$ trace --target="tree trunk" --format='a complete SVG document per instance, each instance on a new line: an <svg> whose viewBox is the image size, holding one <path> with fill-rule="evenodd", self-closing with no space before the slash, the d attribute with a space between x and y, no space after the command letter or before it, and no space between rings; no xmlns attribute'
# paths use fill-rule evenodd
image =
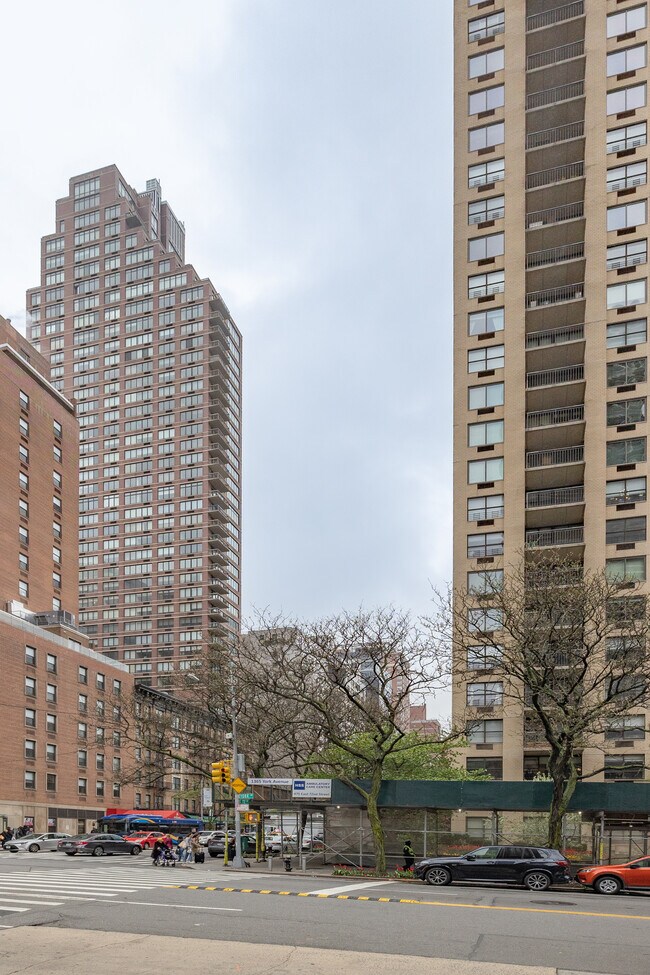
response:
<svg viewBox="0 0 650 975"><path fill-rule="evenodd" d="M574 793L578 777L576 769L573 763L563 763L552 771L553 791L549 815L548 830L548 847L560 850L562 843L562 832L563 818L567 810L570 801Z"/></svg>
<svg viewBox="0 0 650 975"><path fill-rule="evenodd" d="M375 855L376 873L381 874L386 874L385 838L378 805L378 800L382 779L382 770L380 766L374 768L369 792L367 798L367 810L369 822L372 831Z"/></svg>

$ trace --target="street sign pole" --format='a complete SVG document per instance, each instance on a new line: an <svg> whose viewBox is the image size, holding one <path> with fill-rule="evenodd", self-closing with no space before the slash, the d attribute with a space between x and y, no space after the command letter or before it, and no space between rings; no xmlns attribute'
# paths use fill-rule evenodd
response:
<svg viewBox="0 0 650 975"><path fill-rule="evenodd" d="M241 853L241 815L238 802L235 798L234 806L235 830L235 854L232 861L232 867L240 869L244 869L246 865ZM237 739L236 700L234 678L234 667L231 672L233 677L232 692L232 734L233 768L237 776L239 776ZM228 841L226 834L226 846Z"/></svg>

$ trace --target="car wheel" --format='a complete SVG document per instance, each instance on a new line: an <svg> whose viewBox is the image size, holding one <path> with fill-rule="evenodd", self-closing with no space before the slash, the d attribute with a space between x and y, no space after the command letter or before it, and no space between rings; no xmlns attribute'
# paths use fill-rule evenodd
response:
<svg viewBox="0 0 650 975"><path fill-rule="evenodd" d="M424 874L424 879L427 884L434 886L444 886L451 883L451 874L449 870L443 867L432 867Z"/></svg>
<svg viewBox="0 0 650 975"><path fill-rule="evenodd" d="M539 871L529 872L523 879L524 886L529 890L534 891L545 891L551 886L551 878L547 873Z"/></svg>
<svg viewBox="0 0 650 975"><path fill-rule="evenodd" d="M598 893L607 895L618 894L622 888L622 883L617 877L608 875L597 878L593 885L593 889Z"/></svg>
<svg viewBox="0 0 650 975"><path fill-rule="evenodd" d="M70 856L74 856L76 855L76 851L65 851L66 855Z"/></svg>
<svg viewBox="0 0 650 975"><path fill-rule="evenodd" d="M141 851L141 847L139 845L135 845L131 848L130 853L132 855L139 855Z"/></svg>
<svg viewBox="0 0 650 975"><path fill-rule="evenodd" d="M29 845L28 850L31 853L35 853L39 852L40 848L40 847L37 843L33 843Z"/></svg>
<svg viewBox="0 0 650 975"><path fill-rule="evenodd" d="M220 855L209 850L209 854L211 858L216 858Z"/></svg>
<svg viewBox="0 0 650 975"><path fill-rule="evenodd" d="M150 847L149 843L147 842L145 842L142 847L144 850L148 850Z"/></svg>
<svg viewBox="0 0 650 975"><path fill-rule="evenodd" d="M104 853L104 848L101 846L97 846L93 849L92 854L92 856L97 857L101 857Z"/></svg>

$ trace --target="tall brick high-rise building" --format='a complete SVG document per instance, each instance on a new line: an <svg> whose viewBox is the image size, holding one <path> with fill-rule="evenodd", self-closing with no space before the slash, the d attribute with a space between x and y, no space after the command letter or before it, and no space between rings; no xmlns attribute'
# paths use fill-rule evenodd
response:
<svg viewBox="0 0 650 975"><path fill-rule="evenodd" d="M141 193L131 187L114 165L71 178L68 196L57 201L54 231L42 239L41 282L27 294L29 340L49 362L51 384L75 402L80 426L80 465L79 564L80 620L99 651L128 663L131 672L158 687L170 686L177 672L187 670L210 637L237 633L240 625L241 369L242 338L216 288L185 261L185 231L161 193L159 181L150 179Z"/></svg>
<svg viewBox="0 0 650 975"><path fill-rule="evenodd" d="M606 567L614 579L647 580L648 86L648 3L632 0L455 0L455 410L454 585L480 589L482 573L496 571L541 550L566 556L593 572ZM496 778L531 779L544 771L550 750L536 726L517 707L504 707L503 676L477 647L467 647L467 664L476 674L454 688L455 717L475 714L466 757L468 768L486 770ZM603 734L600 748L584 748L582 770L605 780L647 777L648 751L647 714L641 709Z"/></svg>

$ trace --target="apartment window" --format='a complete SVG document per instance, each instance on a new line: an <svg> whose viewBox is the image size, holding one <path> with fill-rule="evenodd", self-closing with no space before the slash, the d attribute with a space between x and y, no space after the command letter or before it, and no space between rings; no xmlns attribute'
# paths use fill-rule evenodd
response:
<svg viewBox="0 0 650 975"><path fill-rule="evenodd" d="M605 740L641 740L645 738L645 719L644 715L631 715L616 718L612 720L605 732Z"/></svg>
<svg viewBox="0 0 650 975"><path fill-rule="evenodd" d="M469 742L473 744L500 743L503 741L503 720L483 720L481 721L471 722L467 729L467 737Z"/></svg>
<svg viewBox="0 0 650 975"><path fill-rule="evenodd" d="M466 686L466 696L467 705L471 707L481 707L500 706L503 702L503 682L498 681L471 683Z"/></svg>
<svg viewBox="0 0 650 975"><path fill-rule="evenodd" d="M631 33L646 27L647 22L646 13L646 3L638 6L630 8L620 12L613 13L607 16L607 37L617 37L621 35Z"/></svg>
<svg viewBox="0 0 650 975"><path fill-rule="evenodd" d="M608 622L612 622L619 626L626 626L631 622L636 622L644 619L646 612L646 599L642 597L614 598L607 600L606 609L606 618ZM622 646L619 642L620 638L608 638L607 643L607 660L615 659L617 652L616 648Z"/></svg>
<svg viewBox="0 0 650 975"><path fill-rule="evenodd" d="M36 772L27 770L24 773L24 788L27 790L36 790Z"/></svg>
<svg viewBox="0 0 650 975"><path fill-rule="evenodd" d="M619 50L615 50L607 54L607 77L634 71L644 68L647 62L647 48L645 44L641 44Z"/></svg>
<svg viewBox="0 0 650 975"><path fill-rule="evenodd" d="M57 674L57 656L53 654L47 654L46 659L46 669L48 673Z"/></svg>
<svg viewBox="0 0 650 975"><path fill-rule="evenodd" d="M486 235L468 240L468 261L478 261L502 255L505 249L505 234L501 232L499 233Z"/></svg>
<svg viewBox="0 0 650 975"><path fill-rule="evenodd" d="M504 308L495 308L489 310L478 312L473 312L468 315L468 335L473 336L493 333L497 331L504 330L505 323Z"/></svg>
<svg viewBox="0 0 650 975"><path fill-rule="evenodd" d="M627 150L646 145L647 141L647 123L643 122L614 129L607 132L607 137L606 150L608 154Z"/></svg>
<svg viewBox="0 0 650 975"><path fill-rule="evenodd" d="M54 435L57 439L61 439L63 434L62 425L59 421L53 420L53 429Z"/></svg>
<svg viewBox="0 0 650 975"><path fill-rule="evenodd" d="M496 592L502 588L504 577L504 570L499 569L490 570L471 572L467 572L467 587L468 593L483 595Z"/></svg>
<svg viewBox="0 0 650 975"><path fill-rule="evenodd" d="M87 723L83 722L78 722L78 731L77 736L79 740L87 740L88 736L88 728Z"/></svg>
<svg viewBox="0 0 650 975"><path fill-rule="evenodd" d="M608 271L622 268L635 266L647 263L647 240L644 239L616 245L608 246L607 250L606 265Z"/></svg>
<svg viewBox="0 0 650 975"><path fill-rule="evenodd" d="M618 284L607 286L607 309L613 309L627 307L633 307L646 302L646 289L647 283L646 279L642 279L624 284Z"/></svg>
<svg viewBox="0 0 650 975"><path fill-rule="evenodd" d="M29 410L30 400L28 394L21 390L19 392L19 401L21 409L27 411Z"/></svg>
<svg viewBox="0 0 650 975"><path fill-rule="evenodd" d="M505 352L504 345L497 345L468 350L468 373L482 372L504 367L504 362Z"/></svg>
<svg viewBox="0 0 650 975"><path fill-rule="evenodd" d="M503 218L505 211L505 196L496 196L490 198L477 200L468 204L468 224L472 225Z"/></svg>
<svg viewBox="0 0 650 975"><path fill-rule="evenodd" d="M490 670L501 665L502 653L502 646L490 644L491 645L483 645L469 646L467 649L467 665L469 670Z"/></svg>
<svg viewBox="0 0 650 975"><path fill-rule="evenodd" d="M628 517L630 518L610 519L606 521L606 544L623 544L646 540L646 517Z"/></svg>
<svg viewBox="0 0 650 975"><path fill-rule="evenodd" d="M476 115L488 111L493 111L503 106L505 99L505 89L504 84L492 87L480 89L469 94L468 99L468 116Z"/></svg>
<svg viewBox="0 0 650 975"><path fill-rule="evenodd" d="M19 504L19 516L24 519L28 519L29 515L29 507L28 502L24 501L23 499L19 499L18 506Z"/></svg>
<svg viewBox="0 0 650 975"><path fill-rule="evenodd" d="M483 297L504 292L505 286L505 271L501 270L470 276L468 278L468 296L470 299Z"/></svg>
<svg viewBox="0 0 650 975"><path fill-rule="evenodd" d="M54 589L59 590L61 589L62 581L61 573L56 572L52 572L52 581Z"/></svg>
<svg viewBox="0 0 650 975"><path fill-rule="evenodd" d="M645 224L647 219L647 201L644 200L607 208L607 230L610 231L633 228L637 226Z"/></svg>
<svg viewBox="0 0 650 975"><path fill-rule="evenodd" d="M647 497L646 477L634 477L608 481L606 484L606 505L612 505L634 503L646 501Z"/></svg>
<svg viewBox="0 0 650 975"><path fill-rule="evenodd" d="M119 783L113 783L112 790L112 794L113 798L120 798L121 792L121 788Z"/></svg>
<svg viewBox="0 0 650 975"><path fill-rule="evenodd" d="M37 660L37 652L36 648L27 645L25 648L25 664L32 666L36 666Z"/></svg>
<svg viewBox="0 0 650 975"><path fill-rule="evenodd" d="M57 731L57 716L53 714L48 713L46 716L46 730L48 734L55 734Z"/></svg>
<svg viewBox="0 0 650 975"><path fill-rule="evenodd" d="M627 87L613 91L607 93L607 115L617 114L634 110L645 106L646 102L646 83Z"/></svg>
<svg viewBox="0 0 650 975"><path fill-rule="evenodd" d="M26 708L24 712L25 727L36 728L36 711L30 708Z"/></svg>
<svg viewBox="0 0 650 975"><path fill-rule="evenodd" d="M83 768L87 768L87 759L88 755L87 750L83 749L78 750L78 767Z"/></svg>
<svg viewBox="0 0 650 975"><path fill-rule="evenodd" d="M468 167L468 184L469 188L485 185L504 180L505 176L505 159L503 158L489 160L483 163L474 164Z"/></svg>
<svg viewBox="0 0 650 975"><path fill-rule="evenodd" d="M37 691L37 683L35 678L25 677L25 695L32 697L36 697Z"/></svg>
<svg viewBox="0 0 650 975"><path fill-rule="evenodd" d="M466 758L466 768L468 772L480 772L487 775L494 781L501 781L503 777L503 758ZM490 839L492 822L489 817L466 817L466 834L471 837L482 841Z"/></svg>
<svg viewBox="0 0 650 975"><path fill-rule="evenodd" d="M96 785L96 797L104 797L105 793L105 782L101 780L97 780Z"/></svg>
<svg viewBox="0 0 650 975"><path fill-rule="evenodd" d="M615 466L632 463L645 462L647 453L645 437L607 442L606 451L607 466Z"/></svg>
<svg viewBox="0 0 650 975"><path fill-rule="evenodd" d="M19 553L18 559L19 563L19 568L21 572L27 573L29 569L29 557L23 553Z"/></svg>
<svg viewBox="0 0 650 975"><path fill-rule="evenodd" d="M502 518L504 515L504 495L500 494L475 498L469 498L467 504L467 515L468 521L491 520Z"/></svg>
<svg viewBox="0 0 650 975"><path fill-rule="evenodd" d="M505 140L505 122L497 122L489 125L481 126L470 130L468 135L469 143L469 151L477 151L499 145L503 144Z"/></svg>
<svg viewBox="0 0 650 975"><path fill-rule="evenodd" d="M113 679L113 691L114 695L119 696L121 693L122 685L120 679Z"/></svg>
<svg viewBox="0 0 650 975"><path fill-rule="evenodd" d="M468 77L471 79L496 72L503 69L505 61L504 48L497 48L484 53L471 56L468 59Z"/></svg>
<svg viewBox="0 0 650 975"><path fill-rule="evenodd" d="M49 762L57 762L57 745L52 743L46 743L46 760Z"/></svg>
<svg viewBox="0 0 650 975"><path fill-rule="evenodd" d="M57 786L57 777L55 773L46 773L46 791L51 792L56 792Z"/></svg>
<svg viewBox="0 0 650 975"><path fill-rule="evenodd" d="M612 402L607 404L607 426L614 426L644 422L646 418L646 397Z"/></svg>
<svg viewBox="0 0 650 975"><path fill-rule="evenodd" d="M638 556L624 558L612 559L606 560L605 570L607 579L616 582L631 582L644 581L646 577L646 557Z"/></svg>
<svg viewBox="0 0 650 975"><path fill-rule="evenodd" d="M96 686L98 690L102 692L105 691L105 675L101 673L96 673Z"/></svg>
<svg viewBox="0 0 650 975"><path fill-rule="evenodd" d="M470 387L468 391L468 409L474 410L500 406L504 405L504 383L493 383L480 386Z"/></svg>
<svg viewBox="0 0 650 975"><path fill-rule="evenodd" d="M646 184L647 180L647 161L644 161L632 163L607 170L607 191L610 192L634 187Z"/></svg>
<svg viewBox="0 0 650 975"><path fill-rule="evenodd" d="M26 739L24 746L24 758L31 760L36 760L36 741L31 739Z"/></svg>
<svg viewBox="0 0 650 975"><path fill-rule="evenodd" d="M492 37L504 32L505 26L505 12L502 11L486 16L472 19L468 22L468 41L471 42Z"/></svg>
<svg viewBox="0 0 650 975"><path fill-rule="evenodd" d="M494 420L478 423L468 424L468 446L472 447L490 445L503 443L504 437L504 420Z"/></svg>
<svg viewBox="0 0 650 975"><path fill-rule="evenodd" d="M643 780L645 777L645 759L643 754L624 754L618 755L605 756L604 765L604 777L605 781L622 781Z"/></svg>
<svg viewBox="0 0 650 975"><path fill-rule="evenodd" d="M84 694L78 694L78 711L81 713L87 713L88 707L88 696Z"/></svg>
<svg viewBox="0 0 650 975"><path fill-rule="evenodd" d="M88 668L84 666L79 666L78 671L78 682L84 684L88 684Z"/></svg>
<svg viewBox="0 0 650 975"><path fill-rule="evenodd" d="M19 543L23 546L28 546L29 542L29 530L23 526L19 526L18 530L19 538Z"/></svg>
<svg viewBox="0 0 650 975"><path fill-rule="evenodd" d="M612 362L607 364L607 383L608 387L614 387L645 382L647 378L647 359L644 357L635 359Z"/></svg>
<svg viewBox="0 0 650 975"><path fill-rule="evenodd" d="M29 479L28 475L22 472L19 472L19 485L21 490L25 492L29 490Z"/></svg>
<svg viewBox="0 0 650 975"><path fill-rule="evenodd" d="M625 322L617 323L612 323L607 325L607 348L620 348L645 343L647 340L647 319L637 319Z"/></svg>
<svg viewBox="0 0 650 975"><path fill-rule="evenodd" d="M46 686L46 699L47 703L57 703L57 686L53 684L48 683Z"/></svg>
<svg viewBox="0 0 650 975"><path fill-rule="evenodd" d="M87 796L87 778L78 778L78 794L81 796Z"/></svg>
<svg viewBox="0 0 650 975"><path fill-rule="evenodd" d="M487 460L470 461L468 464L468 484L480 484L503 480L504 472L504 467L503 458L491 458Z"/></svg>
<svg viewBox="0 0 650 975"><path fill-rule="evenodd" d="M467 558L480 558L491 556L502 555L504 551L504 532L492 532L487 533L467 535Z"/></svg>

